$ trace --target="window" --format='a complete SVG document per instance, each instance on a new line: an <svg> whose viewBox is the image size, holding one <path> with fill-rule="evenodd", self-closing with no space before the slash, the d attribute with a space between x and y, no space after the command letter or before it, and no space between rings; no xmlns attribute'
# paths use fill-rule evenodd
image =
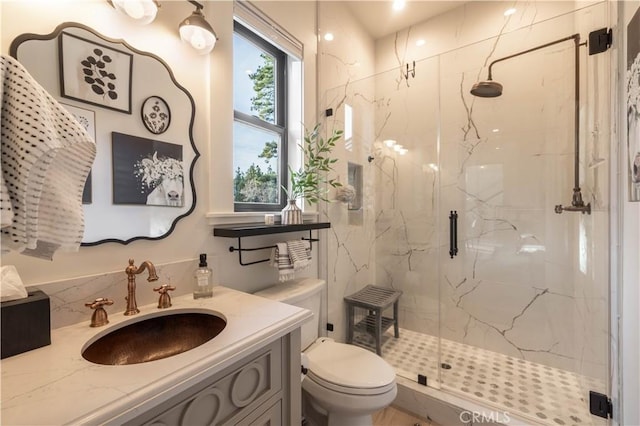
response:
<svg viewBox="0 0 640 426"><path fill-rule="evenodd" d="M233 45L234 55L233 73L234 83L234 155L233 159L234 179L234 199L235 211L274 211L282 209L287 201L281 186L287 184L288 121L287 114L287 54L235 20Z"/></svg>

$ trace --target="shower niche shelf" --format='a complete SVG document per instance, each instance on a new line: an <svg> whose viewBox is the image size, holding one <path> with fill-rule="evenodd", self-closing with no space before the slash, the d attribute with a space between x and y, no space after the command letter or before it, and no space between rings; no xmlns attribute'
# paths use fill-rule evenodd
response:
<svg viewBox="0 0 640 426"><path fill-rule="evenodd" d="M237 238L237 247L232 246L228 247L230 252L237 251L240 265L245 266L267 262L271 259L267 258L248 262L243 261L242 253L256 251L272 249L276 247L275 245L263 246L251 248L242 248L242 238L247 237L285 233L307 231L309 232L309 238L301 238L310 242L310 246L312 249L312 243L320 240L312 237L312 230L326 229L331 227L330 222L306 222L301 224L290 224L286 225L278 224L251 223L218 225L214 227L213 235L217 237L233 238Z"/></svg>

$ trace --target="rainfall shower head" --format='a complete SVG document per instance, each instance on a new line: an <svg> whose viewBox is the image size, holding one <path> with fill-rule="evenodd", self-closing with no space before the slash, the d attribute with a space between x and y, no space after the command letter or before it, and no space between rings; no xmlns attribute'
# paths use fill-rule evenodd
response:
<svg viewBox="0 0 640 426"><path fill-rule="evenodd" d="M470 91L472 95L485 98L494 98L502 95L503 87L500 83L494 82L492 78L492 69L495 64L510 59L532 52L569 40L573 40L576 47L576 52L579 44L580 36L578 33L570 36L544 44L525 50L516 53L511 55L494 60L489 64L487 80L485 81L475 83ZM576 82L577 80L577 72L576 74Z"/></svg>
<svg viewBox="0 0 640 426"><path fill-rule="evenodd" d="M471 94L478 97L487 98L491 98L498 97L502 95L503 87L500 83L490 80L479 82L474 84L471 90Z"/></svg>
<svg viewBox="0 0 640 426"><path fill-rule="evenodd" d="M502 95L503 87L500 83L492 81L492 68L496 63L520 56L547 47L563 42L571 40L574 42L574 59L575 63L574 70L574 84L575 88L574 93L574 142L575 146L574 165L574 181L573 196L571 206L555 205L555 212L559 214L565 211L579 212L591 214L591 208L590 204L585 204L583 200L579 183L579 130L580 126L579 117L580 97L579 72L580 66L579 47L587 43L580 43L580 34L577 33L570 36L544 44L504 57L495 60L489 64L487 80L475 83L470 91L472 95L485 98L494 98Z"/></svg>

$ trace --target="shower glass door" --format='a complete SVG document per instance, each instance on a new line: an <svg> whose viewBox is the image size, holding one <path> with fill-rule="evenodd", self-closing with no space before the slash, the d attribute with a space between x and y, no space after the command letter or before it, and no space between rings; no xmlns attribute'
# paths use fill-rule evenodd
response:
<svg viewBox="0 0 640 426"><path fill-rule="evenodd" d="M457 255L452 258L446 246L440 252L441 339L442 388L496 409L494 415L516 417L546 424L606 424L606 420L589 414L589 390L607 394L608 356L608 235L608 135L600 132L609 128L606 108L598 109L597 98L608 99L607 55L590 57L581 46L580 157L580 183L585 202L592 202L592 215L574 212L554 213L555 204L571 205L574 171L574 46L570 41L497 63L493 68L493 78L504 86L503 95L497 98L477 98L468 93L474 83L486 79L487 65L493 60L580 32L585 37L592 30L606 26L606 4L600 4L444 54L440 59L441 139L439 160L441 241L448 247L450 231L448 217L452 211L457 213Z"/></svg>
<svg viewBox="0 0 640 426"><path fill-rule="evenodd" d="M439 96L438 80L439 58L435 57L415 62L415 75L406 69L388 71L375 77L376 96L375 109L376 140L372 165L375 171L376 282L404 292L399 301L400 339L390 339L383 353L385 359L393 365L401 376L424 385L438 388L440 381L440 313L438 277L440 265L438 261L440 218L438 214L438 166Z"/></svg>
<svg viewBox="0 0 640 426"><path fill-rule="evenodd" d="M343 164L362 172L362 201L345 205L333 204L327 213L332 225L333 238L329 238L329 293L336 292L344 286L344 295L350 295L368 284L402 291L398 304L400 335L396 338L391 326L382 337L382 357L394 367L399 376L433 387L439 387L439 316L438 255L439 251L438 182L438 58L431 58L415 63L420 72L408 79L396 69L349 83L326 91L322 99L325 108L332 108L332 115L324 124L345 129L345 147L340 154ZM355 327L354 343L375 350L374 330ZM337 318L344 309L342 300L336 300L335 305L328 314ZM354 323L358 323L368 314L356 312ZM352 211L350 205L362 206L360 211ZM383 316L392 317L390 309Z"/></svg>

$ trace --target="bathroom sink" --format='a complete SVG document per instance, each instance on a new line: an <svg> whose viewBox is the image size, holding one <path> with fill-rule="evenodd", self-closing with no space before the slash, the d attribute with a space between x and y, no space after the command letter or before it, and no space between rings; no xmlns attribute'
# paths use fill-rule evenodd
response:
<svg viewBox="0 0 640 426"><path fill-rule="evenodd" d="M226 321L218 316L206 313L174 313L166 315L149 318L125 326L112 331L87 346L82 352L82 357L93 363L105 365L125 365L142 363L170 357L187 351L203 344L217 336L226 327Z"/></svg>

